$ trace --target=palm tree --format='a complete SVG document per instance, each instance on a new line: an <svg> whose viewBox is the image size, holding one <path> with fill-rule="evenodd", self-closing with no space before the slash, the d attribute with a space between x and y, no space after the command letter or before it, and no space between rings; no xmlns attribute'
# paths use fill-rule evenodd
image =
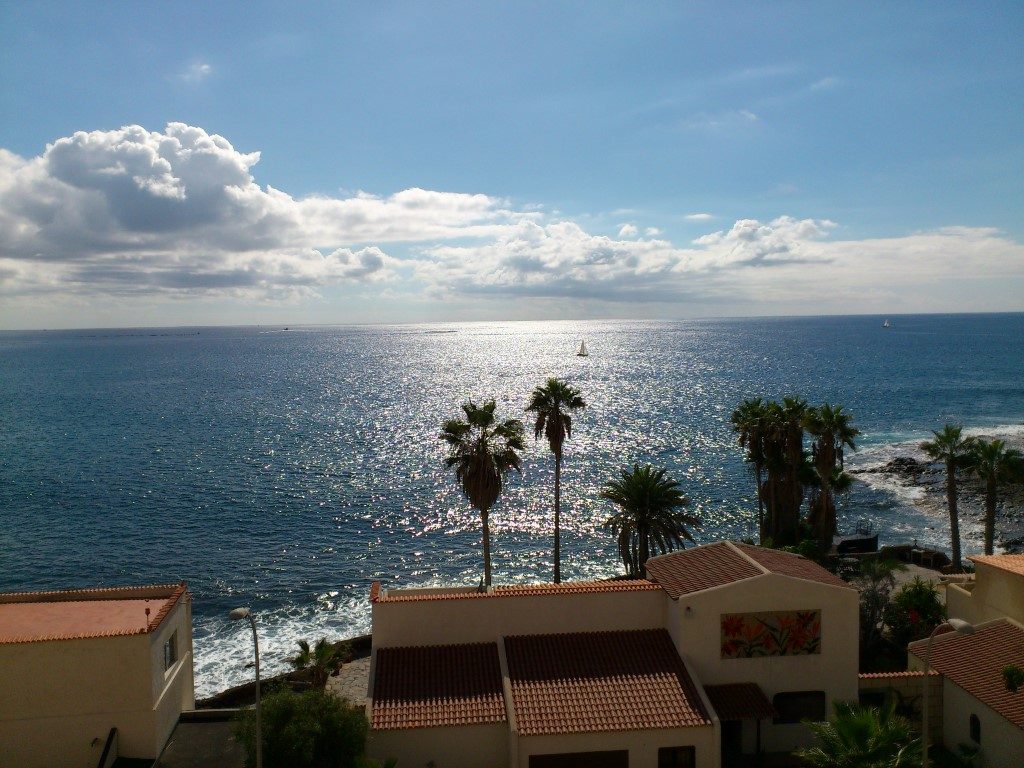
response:
<svg viewBox="0 0 1024 768"><path fill-rule="evenodd" d="M883 612L897 583L896 572L907 570L907 566L896 559L875 557L861 560L859 573L852 581L859 591L860 613L861 647L862 659L874 651L876 645L881 638Z"/></svg>
<svg viewBox="0 0 1024 768"><path fill-rule="evenodd" d="M643 578L645 564L653 551L662 554L685 546L685 541L694 541L688 527L700 526L697 518L682 511L690 502L680 491L678 482L666 476L666 470L635 464L631 470L622 470L620 478L607 483L599 496L619 506L619 510L605 521L604 527L616 531L619 553L630 577Z"/></svg>
<svg viewBox="0 0 1024 768"><path fill-rule="evenodd" d="M545 435L555 459L554 532L554 583L561 583L560 561L560 500L561 482L560 478L564 441L571 438L572 424L571 411L580 409L586 406L580 392L565 382L554 378L549 378L546 384L535 389L526 410L537 414L534 429L536 440Z"/></svg>
<svg viewBox="0 0 1024 768"><path fill-rule="evenodd" d="M324 688L329 675L341 667L344 660L345 652L329 642L325 638L321 638L312 649L306 640L297 641L301 652L290 661L295 670L310 669L314 688Z"/></svg>
<svg viewBox="0 0 1024 768"><path fill-rule="evenodd" d="M765 417L766 405L761 398L751 398L743 401L732 413L731 420L733 431L737 434L739 446L746 449L746 461L750 463L755 478L758 507L758 525L761 538L766 537L764 506L762 488L765 465Z"/></svg>
<svg viewBox="0 0 1024 768"><path fill-rule="evenodd" d="M920 447L931 459L945 463L947 481L946 486L951 533L952 565L956 571L962 571L961 547L958 514L956 474L957 470L969 466L975 440L962 437L962 425L946 424L942 431L933 431L934 439L920 444Z"/></svg>
<svg viewBox="0 0 1024 768"><path fill-rule="evenodd" d="M921 743L908 719L895 714L894 702L881 709L861 706L848 702L835 702L833 717L827 723L809 723L818 740L818 745L812 748L798 750L797 755L811 768L909 768L920 765L922 760Z"/></svg>
<svg viewBox="0 0 1024 768"><path fill-rule="evenodd" d="M969 468L972 473L985 483L985 522L984 539L985 555L992 555L994 550L994 532L998 485L1003 482L1024 479L1024 456L1017 449L1006 449L1004 440L976 441Z"/></svg>
<svg viewBox="0 0 1024 768"><path fill-rule="evenodd" d="M819 489L811 505L808 516L820 546L827 551L831 545L836 528L835 494L837 490L833 485L833 478L838 477L848 488L848 476L844 472L844 448L856 449L854 438L861 433L851 425L849 414L843 412L842 406L832 406L826 403L820 407L807 409L803 418L803 426L813 438L811 465L817 480Z"/></svg>
<svg viewBox="0 0 1024 768"><path fill-rule="evenodd" d="M512 418L497 424L494 413L496 405L493 398L479 407L470 400L462 406L466 420L452 419L444 422L440 437L448 446L446 466L455 470L455 476L470 504L480 512L483 530L484 580L486 586L491 586L491 572L489 512L501 493L504 476L510 470L522 471L521 459L517 452L525 448L523 423Z"/></svg>

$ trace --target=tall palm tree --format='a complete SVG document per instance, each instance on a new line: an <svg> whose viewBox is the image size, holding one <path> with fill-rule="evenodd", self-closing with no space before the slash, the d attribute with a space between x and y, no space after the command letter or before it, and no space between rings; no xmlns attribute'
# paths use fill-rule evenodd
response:
<svg viewBox="0 0 1024 768"><path fill-rule="evenodd" d="M996 439L991 441L976 441L970 464L970 471L985 483L985 520L984 539L985 555L992 555L994 550L994 531L998 484L1016 480L1024 480L1024 455L1016 449L1006 449L1004 441Z"/></svg>
<svg viewBox="0 0 1024 768"><path fill-rule="evenodd" d="M833 717L827 723L811 723L810 727L817 738L817 746L800 750L796 754L811 768L913 768L920 765L922 758L921 741L908 720L896 714L894 701L882 708L863 707L850 702L835 702Z"/></svg>
<svg viewBox="0 0 1024 768"><path fill-rule="evenodd" d="M844 481L850 476L844 474L844 448L856 449L854 438L861 433L850 423L850 415L843 412L842 406L832 406L826 403L818 408L808 408L803 417L803 426L813 439L811 464L819 487L809 511L809 519L820 546L826 551L831 547L836 528L835 490L832 479L837 476Z"/></svg>
<svg viewBox="0 0 1024 768"><path fill-rule="evenodd" d="M961 425L946 424L942 431L933 431L934 439L920 444L920 448L932 459L944 463L946 470L946 488L948 508L950 519L952 558L952 566L958 571L962 570L961 546L959 528L956 471L969 466L975 440L963 437Z"/></svg>
<svg viewBox="0 0 1024 768"><path fill-rule="evenodd" d="M618 505L619 510L605 521L604 527L616 531L619 553L629 576L643 578L645 564L653 552L662 554L685 546L685 541L694 541L689 528L700 526L697 518L682 511L690 502L680 491L678 482L666 476L666 470L635 464L631 470L622 470L620 478L607 483L601 492L600 497Z"/></svg>
<svg viewBox="0 0 1024 768"><path fill-rule="evenodd" d="M571 438L572 426L571 411L581 409L586 406L580 392L566 382L550 377L546 384L535 389L526 410L536 414L534 429L536 440L544 435L555 458L554 531L554 583L561 583L560 561L560 502L561 482L560 478L564 441Z"/></svg>
<svg viewBox="0 0 1024 768"><path fill-rule="evenodd" d="M758 527L761 538L766 536L764 505L762 489L766 458L764 445L766 405L761 398L750 398L741 402L731 415L732 430L737 434L739 446L746 449L745 459L751 465L755 479L758 505Z"/></svg>
<svg viewBox="0 0 1024 768"><path fill-rule="evenodd" d="M493 398L479 407L470 400L462 406L466 420L452 419L444 422L440 437L448 446L446 466L455 470L455 476L470 504L480 512L483 531L484 569L485 586L491 586L491 556L489 522L489 512L501 493L504 476L511 470L522 471L521 458L517 452L525 449L523 423L513 418L497 423L494 414L496 405Z"/></svg>

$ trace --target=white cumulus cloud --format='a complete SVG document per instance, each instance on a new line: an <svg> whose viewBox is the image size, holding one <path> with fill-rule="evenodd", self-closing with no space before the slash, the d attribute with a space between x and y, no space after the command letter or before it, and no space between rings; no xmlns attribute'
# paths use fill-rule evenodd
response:
<svg viewBox="0 0 1024 768"><path fill-rule="evenodd" d="M634 224L628 223L622 225L619 230L618 235L620 238L631 237L638 235L639 230Z"/></svg>

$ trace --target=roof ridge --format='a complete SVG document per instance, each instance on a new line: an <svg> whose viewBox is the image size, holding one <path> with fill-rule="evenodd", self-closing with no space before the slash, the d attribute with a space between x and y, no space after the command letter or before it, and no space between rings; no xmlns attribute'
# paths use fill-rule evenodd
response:
<svg viewBox="0 0 1024 768"><path fill-rule="evenodd" d="M163 596L167 598L187 582L182 581L175 583L106 587L94 587L52 590L36 590L5 592L0 592L0 603L11 602L27 602L20 598L54 598L66 596L71 599L64 600L54 599L49 601L56 602L88 602L90 595L96 595L98 600L107 599L120 599L112 593L127 592L137 592L161 589L170 590L170 594ZM72 598L79 596L85 598L78 601ZM99 595L112 595L106 599Z"/></svg>
<svg viewBox="0 0 1024 768"><path fill-rule="evenodd" d="M550 638L559 637L595 636L604 635L638 634L643 633L667 633L667 629L663 627L653 627L649 628L638 628L611 630L599 630L568 632L538 633L511 635L502 636L502 640L541 637L546 637Z"/></svg>
<svg viewBox="0 0 1024 768"><path fill-rule="evenodd" d="M763 575L772 573L772 571L766 566L758 561L738 546L738 544L730 539L725 542L729 546L742 557L761 570Z"/></svg>

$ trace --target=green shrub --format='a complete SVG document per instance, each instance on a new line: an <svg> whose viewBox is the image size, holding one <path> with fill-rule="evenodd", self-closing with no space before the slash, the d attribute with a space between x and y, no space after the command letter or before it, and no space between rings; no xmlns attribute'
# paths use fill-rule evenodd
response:
<svg viewBox="0 0 1024 768"><path fill-rule="evenodd" d="M901 648L905 649L909 642L926 638L945 618L945 609L933 585L916 576L913 581L904 585L895 593L883 612L884 623L888 629L892 640Z"/></svg>
<svg viewBox="0 0 1024 768"><path fill-rule="evenodd" d="M277 689L262 700L262 724L263 762L265 768L358 768L366 763L362 760L369 726L363 708L351 706L336 697L319 690L295 693L287 689ZM237 723L237 736L247 750L247 766L255 766L255 711L247 708Z"/></svg>

